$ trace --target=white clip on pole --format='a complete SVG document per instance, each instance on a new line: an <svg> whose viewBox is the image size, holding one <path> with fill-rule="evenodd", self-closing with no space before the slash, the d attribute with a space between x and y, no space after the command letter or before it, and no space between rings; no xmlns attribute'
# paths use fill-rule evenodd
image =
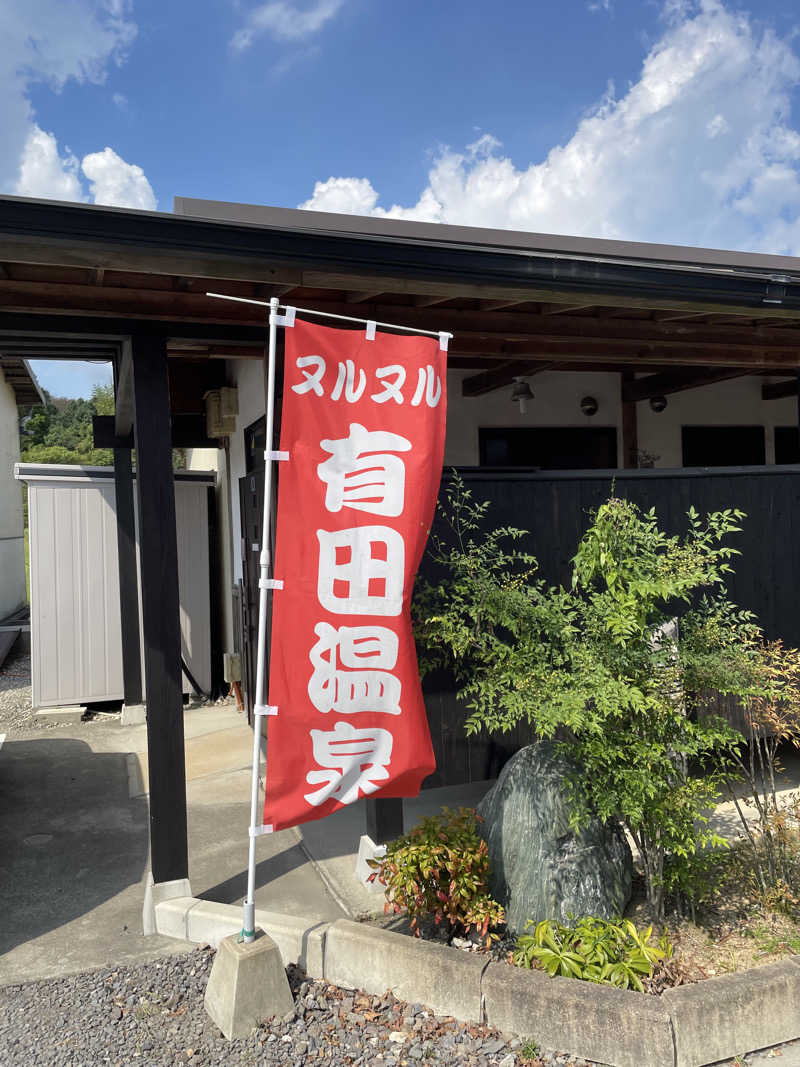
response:
<svg viewBox="0 0 800 1067"><path fill-rule="evenodd" d="M449 341L453 334L446 332L440 332L439 335L440 351L447 353Z"/></svg>
<svg viewBox="0 0 800 1067"><path fill-rule="evenodd" d="M260 557L259 602L256 682L255 693L256 720L254 726L251 789L251 800L247 892L243 906L243 928L240 937L245 943L255 940L255 849L256 835L252 831L260 822L258 815L258 775L260 763L261 722L264 711L268 714L277 713L266 702L266 664L265 649L269 590L282 588L282 583L268 577L270 562L270 533L273 459L265 457L262 544ZM277 325L288 325L279 321L290 316L278 316L279 299L274 297L270 301L265 440L268 448L273 449L276 345Z"/></svg>
<svg viewBox="0 0 800 1067"><path fill-rule="evenodd" d="M369 320L366 322L365 333L365 339L368 341L374 341L376 336L376 329L377 325L376 321Z"/></svg>

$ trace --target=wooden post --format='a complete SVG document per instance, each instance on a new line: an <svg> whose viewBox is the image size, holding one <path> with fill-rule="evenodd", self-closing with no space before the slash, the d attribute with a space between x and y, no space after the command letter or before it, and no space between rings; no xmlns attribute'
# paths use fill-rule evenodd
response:
<svg viewBox="0 0 800 1067"><path fill-rule="evenodd" d="M188 878L188 860L183 711L177 545L166 341L163 336L140 334L132 337L132 365L142 601L150 803L151 874L155 883Z"/></svg>
<svg viewBox="0 0 800 1067"><path fill-rule="evenodd" d="M635 374L631 371L623 371L620 376L622 419L622 461L621 466L625 468L635 468L639 467L638 452L638 426L636 406L635 401L625 399L625 384L634 380Z"/></svg>
<svg viewBox="0 0 800 1067"><path fill-rule="evenodd" d="M113 454L117 525L117 535L121 628L124 703L129 707L142 704L142 694L140 628L133 488L131 451L126 448L115 448Z"/></svg>
<svg viewBox="0 0 800 1067"><path fill-rule="evenodd" d="M402 798L366 798L366 812L367 834L375 844L385 844L403 834L403 803Z"/></svg>

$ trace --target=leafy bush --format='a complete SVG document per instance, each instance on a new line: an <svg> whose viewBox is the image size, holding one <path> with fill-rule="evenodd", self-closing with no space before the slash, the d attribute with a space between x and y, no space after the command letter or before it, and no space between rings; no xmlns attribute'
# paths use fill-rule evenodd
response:
<svg viewBox="0 0 800 1067"><path fill-rule="evenodd" d="M731 509L701 517L690 508L683 536L669 536L660 529L654 511L642 512L632 502L612 497L593 513L573 560L572 579L567 588L551 586L536 576L536 561L518 548L523 530L485 528L488 505L475 502L458 477L452 478L443 511L445 534L431 538L429 551L443 574L440 583L420 582L414 604L415 629L423 666L452 668L470 710L465 731L507 731L527 721L541 738L556 738L582 772L569 781L574 821L579 826L592 813L621 818L637 845L644 869L648 901L656 921L663 918L667 888L679 889L694 856L705 846L723 843L707 829L707 811L714 806L742 736L717 717L695 714L700 689L729 690L742 682L750 661L739 653L756 629L749 615L737 611L725 598L724 584L735 551L723 541L738 530L742 513ZM669 860L672 885L665 886L665 862Z"/></svg>
<svg viewBox="0 0 800 1067"><path fill-rule="evenodd" d="M665 935L652 944L652 926L640 932L630 920L624 919L616 923L592 917L581 919L572 929L553 920L545 920L535 924L528 922L526 928L533 927L533 933L519 936L513 956L515 964L528 968L538 966L552 976L557 975L644 991L642 979L650 977L655 965L672 956L672 948Z"/></svg>
<svg viewBox="0 0 800 1067"><path fill-rule="evenodd" d="M454 811L445 808L442 815L425 818L407 834L388 844L385 858L368 861L376 873L370 876L386 888L386 911L407 912L416 936L420 936L419 920L432 918L437 926L446 919L452 932L467 933L473 928L488 943L498 936L491 929L504 922L504 910L490 895L488 889L488 847L477 831L478 816L473 809L464 808Z"/></svg>

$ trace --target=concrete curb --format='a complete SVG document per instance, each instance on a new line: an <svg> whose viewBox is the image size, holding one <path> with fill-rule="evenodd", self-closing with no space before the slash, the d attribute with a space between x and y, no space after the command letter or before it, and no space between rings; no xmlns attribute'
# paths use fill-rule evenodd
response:
<svg viewBox="0 0 800 1067"><path fill-rule="evenodd" d="M723 976L669 991L658 997L562 978L555 978L500 963L486 963L486 958L345 919L329 922L256 910L255 921L279 946L283 961L298 963L312 977L379 996L389 990L404 1001L424 1003L437 1014L485 1024L556 1049L615 1067L700 1067L800 1037L800 956L743 973ZM155 933L216 947L223 938L241 930L242 906L215 903L188 896L175 896L154 903Z"/></svg>

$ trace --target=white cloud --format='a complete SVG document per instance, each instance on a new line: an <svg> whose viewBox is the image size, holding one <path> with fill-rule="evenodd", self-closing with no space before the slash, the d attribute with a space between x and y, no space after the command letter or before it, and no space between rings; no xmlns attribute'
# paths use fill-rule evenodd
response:
<svg viewBox="0 0 800 1067"><path fill-rule="evenodd" d="M101 151L84 156L81 165L82 172L90 182L90 190L93 201L97 204L120 206L152 211L156 209L157 203L154 193L141 167L126 162L108 146Z"/></svg>
<svg viewBox="0 0 800 1067"><path fill-rule="evenodd" d="M129 102L126 95L115 91L112 96L112 101L117 108L122 111L127 111L129 106Z"/></svg>
<svg viewBox="0 0 800 1067"><path fill-rule="evenodd" d="M71 201L85 199L78 172L79 160L68 151L64 158L60 155L56 138L34 125L29 135L24 149L18 182L15 191L22 195Z"/></svg>
<svg viewBox="0 0 800 1067"><path fill-rule="evenodd" d="M414 205L379 206L379 195L367 177L334 177L316 184L312 196L299 206L306 208L535 231L800 253L800 134L791 124L791 93L800 81L800 61L788 41L758 29L746 15L731 11L719 0L670 0L664 10L666 29L644 60L639 79L617 100L612 91L581 121L568 141L551 149L544 160L521 169L486 135L464 151L441 150L429 171L427 185Z"/></svg>
<svg viewBox="0 0 800 1067"><path fill-rule="evenodd" d="M317 0L311 6L301 9L289 0L271 0L252 9L246 16L245 23L234 35L231 41L232 47L240 51L244 50L251 46L256 38L265 33L277 41L295 43L303 40L319 32L339 11L343 5L344 0Z"/></svg>
<svg viewBox="0 0 800 1067"><path fill-rule="evenodd" d="M68 149L61 155L55 135L40 128L28 96L33 85L44 84L57 93L69 82L103 84L110 66L122 64L138 30L130 17L130 0L1 0L0 9L0 115L0 192L12 192L20 195L82 201L89 198L82 181L80 163ZM131 197L133 202L119 201L125 206L139 206L134 201L142 198L141 183L116 181L122 197Z"/></svg>

